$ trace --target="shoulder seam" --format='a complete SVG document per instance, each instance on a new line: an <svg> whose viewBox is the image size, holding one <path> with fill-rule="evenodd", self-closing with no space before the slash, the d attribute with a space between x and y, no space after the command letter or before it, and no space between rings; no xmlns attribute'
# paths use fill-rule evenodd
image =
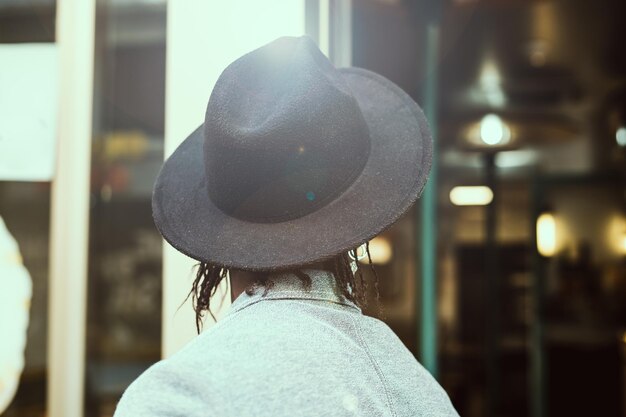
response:
<svg viewBox="0 0 626 417"><path fill-rule="evenodd" d="M393 417L397 417L397 414L393 405L392 399L388 388L386 379L383 374L377 362L371 353L368 346L363 337L361 331L359 324L358 324L355 319L351 314L350 318L357 334L358 339L360 344L363 348L368 358L372 364L380 380L384 390L387 402L388 407L390 412Z"/></svg>

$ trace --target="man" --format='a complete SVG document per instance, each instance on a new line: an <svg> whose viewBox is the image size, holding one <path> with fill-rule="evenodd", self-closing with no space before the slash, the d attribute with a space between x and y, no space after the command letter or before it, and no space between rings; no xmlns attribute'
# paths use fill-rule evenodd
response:
<svg viewBox="0 0 626 417"><path fill-rule="evenodd" d="M415 102L392 82L365 69L335 69L308 37L279 39L234 61L219 77L209 101L204 124L190 135L165 163L155 184L152 213L159 230L172 247L201 262L191 291L199 327L219 283L230 274L233 305L226 317L170 358L153 366L131 385L118 405L115 417L180 416L457 416L446 394L384 323L361 314L365 290L363 275L355 263L356 249L396 221L417 199L426 182L431 162L431 139L424 116Z"/></svg>

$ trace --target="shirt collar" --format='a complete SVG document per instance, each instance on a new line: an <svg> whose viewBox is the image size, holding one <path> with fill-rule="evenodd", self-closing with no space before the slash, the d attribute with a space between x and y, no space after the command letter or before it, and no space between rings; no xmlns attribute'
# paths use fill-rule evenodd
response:
<svg viewBox="0 0 626 417"><path fill-rule="evenodd" d="M232 303L230 314L234 313L260 301L271 300L308 300L323 301L346 306L361 311L353 302L345 298L338 287L334 276L331 272L320 270L306 269L302 271L307 274L311 279L311 284L310 288L306 288L304 282L293 273L275 273L268 277L275 283L268 288L261 287L249 296L244 290Z"/></svg>

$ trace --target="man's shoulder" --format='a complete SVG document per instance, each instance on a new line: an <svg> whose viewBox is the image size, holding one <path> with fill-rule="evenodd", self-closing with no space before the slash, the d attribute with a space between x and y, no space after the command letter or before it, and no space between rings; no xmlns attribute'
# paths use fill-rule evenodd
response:
<svg viewBox="0 0 626 417"><path fill-rule="evenodd" d="M220 393L220 387L212 385L211 381L176 357L172 357L156 363L149 368L128 387L118 404L114 417L130 417L187 416L191 417L207 415L208 410L224 410L225 393Z"/></svg>

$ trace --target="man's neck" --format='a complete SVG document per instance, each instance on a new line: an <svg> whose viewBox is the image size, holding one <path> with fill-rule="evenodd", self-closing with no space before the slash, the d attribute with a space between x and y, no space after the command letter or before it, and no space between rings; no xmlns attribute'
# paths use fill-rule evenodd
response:
<svg viewBox="0 0 626 417"><path fill-rule="evenodd" d="M243 292L253 284L263 280L267 276L268 272L256 272L232 269L228 271L230 276L231 301L233 301ZM332 263L326 262L320 262L306 266L309 269L332 271L333 267Z"/></svg>
<svg viewBox="0 0 626 417"><path fill-rule="evenodd" d="M259 280L261 274L257 272L246 271L238 270L229 270L230 279L231 301L233 301L242 293L253 284Z"/></svg>

